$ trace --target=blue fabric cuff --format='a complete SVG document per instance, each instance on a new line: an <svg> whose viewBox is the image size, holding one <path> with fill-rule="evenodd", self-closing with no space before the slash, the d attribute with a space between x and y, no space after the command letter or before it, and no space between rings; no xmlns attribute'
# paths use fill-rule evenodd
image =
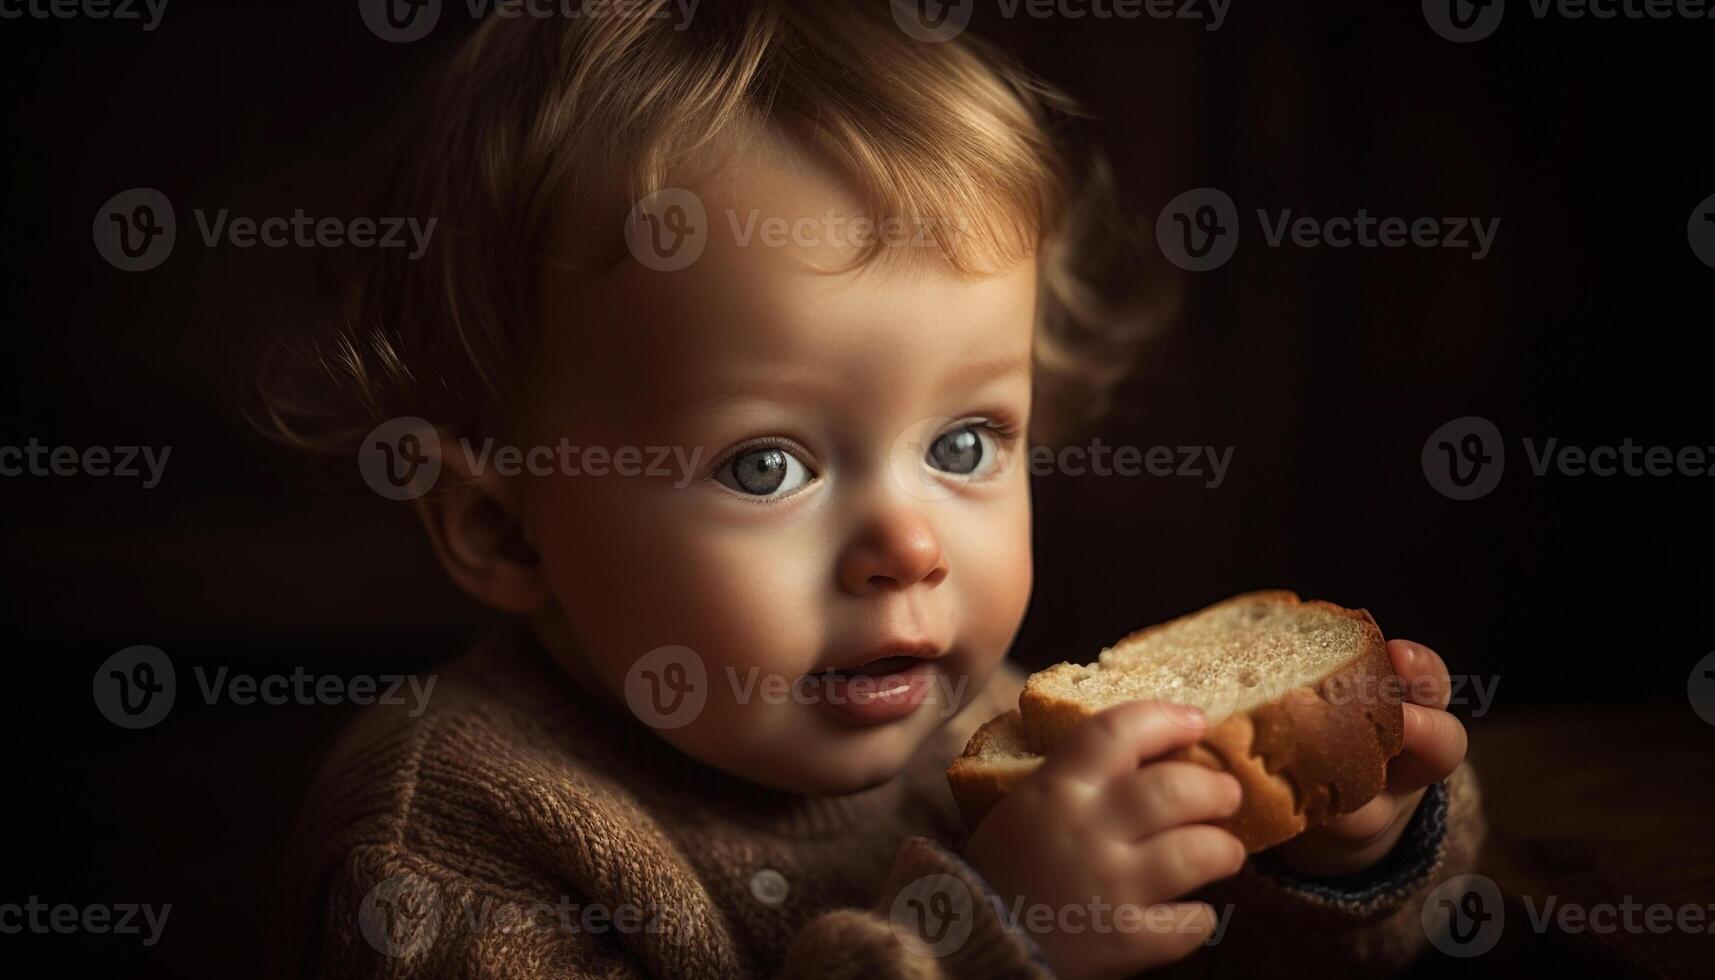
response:
<svg viewBox="0 0 1715 980"><path fill-rule="evenodd" d="M1355 874L1332 879L1315 879L1298 876L1281 868L1268 852L1254 859L1260 869L1277 878L1282 886L1341 906L1363 906L1406 891L1431 871L1446 835L1448 811L1448 795L1444 783L1438 783L1428 787L1416 811L1392 851L1373 866Z"/></svg>

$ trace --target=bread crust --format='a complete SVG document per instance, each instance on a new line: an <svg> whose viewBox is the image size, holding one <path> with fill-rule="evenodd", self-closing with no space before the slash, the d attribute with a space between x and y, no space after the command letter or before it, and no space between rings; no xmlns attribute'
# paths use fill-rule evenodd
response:
<svg viewBox="0 0 1715 980"><path fill-rule="evenodd" d="M990 741L1003 738L1001 731L1016 732L1022 728L1019 710L1014 709L984 723L973 734L962 755L954 760L947 770L947 775L954 798L969 828L974 828L994 805L1021 780L1040 764L1041 756L1023 758L985 757Z"/></svg>
<svg viewBox="0 0 1715 980"><path fill-rule="evenodd" d="M1313 685L1297 687L1249 712L1222 719L1197 744L1166 757L1197 763L1235 775L1244 791L1240 811L1222 824L1253 852L1276 845L1336 815L1351 812L1377 795L1385 785L1387 762L1402 749L1403 713L1399 689L1381 630L1367 610L1352 610L1321 601L1305 602L1291 591L1272 590L1242 594L1220 603L1265 601L1294 606L1309 606L1362 623L1364 636L1357 656ZM1018 702L1030 750L1046 754L1077 724L1096 713L1084 704L1044 692L1043 685L1028 683ZM1129 635L1121 644L1168 625L1161 624ZM1048 675L1072 665L1060 665L1033 677Z"/></svg>

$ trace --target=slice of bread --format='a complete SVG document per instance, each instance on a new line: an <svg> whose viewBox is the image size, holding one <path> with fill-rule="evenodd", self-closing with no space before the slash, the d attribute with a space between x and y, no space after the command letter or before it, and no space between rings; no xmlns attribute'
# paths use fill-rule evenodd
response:
<svg viewBox="0 0 1715 980"><path fill-rule="evenodd" d="M973 828L1008 791L1041 763L1043 756L1031 751L1026 742L1020 711L1012 710L986 722L973 733L962 755L954 760L947 773L954 797L968 825Z"/></svg>
<svg viewBox="0 0 1715 980"><path fill-rule="evenodd" d="M1292 592L1276 590L1243 594L1195 613L1126 636L1089 665L1059 664L1029 677L1016 719L1009 713L983 726L948 772L957 801L971 826L1076 724L1104 709L1127 701L1157 698L1203 709L1211 728L1199 743L1168 756L1231 772L1240 782L1245 796L1239 812L1223 823L1252 852L1273 846L1332 816L1356 809L1383 789L1387 761L1401 749L1404 713L1382 634L1369 613L1320 602L1303 602Z"/></svg>

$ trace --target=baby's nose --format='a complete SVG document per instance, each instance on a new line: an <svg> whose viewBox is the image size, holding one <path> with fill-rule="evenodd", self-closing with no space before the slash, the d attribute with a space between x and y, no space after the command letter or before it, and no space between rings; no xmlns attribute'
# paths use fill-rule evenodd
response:
<svg viewBox="0 0 1715 980"><path fill-rule="evenodd" d="M944 580L950 569L938 535L923 516L907 509L901 509L871 521L848 546L841 557L838 573L841 587L847 592L858 595L906 588L921 583L932 587Z"/></svg>

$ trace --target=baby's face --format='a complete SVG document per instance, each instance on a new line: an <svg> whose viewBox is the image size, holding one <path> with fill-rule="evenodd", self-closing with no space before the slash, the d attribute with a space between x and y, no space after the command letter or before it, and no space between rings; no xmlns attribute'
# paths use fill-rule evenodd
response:
<svg viewBox="0 0 1715 980"><path fill-rule="evenodd" d="M754 144L695 191L707 210L710 231L701 257L687 268L663 273L630 259L596 276L549 271L539 297L547 343L537 364L526 438L533 444L639 448L645 465L665 446L696 467L671 462L657 474L524 478L521 513L558 607L537 617L538 631L566 669L623 702L678 749L715 767L779 789L826 794L864 789L896 774L931 733L978 693L1008 649L1023 616L1032 582L1026 448L1036 281L1033 261L981 279L960 278L938 261L878 262L842 275L819 272L850 253L823 238L828 212L852 213L837 177L772 137ZM814 218L816 230L780 247L738 241L754 213L758 220ZM575 228L558 232L550 254L574 250ZM866 672L828 673L867 664Z"/></svg>

